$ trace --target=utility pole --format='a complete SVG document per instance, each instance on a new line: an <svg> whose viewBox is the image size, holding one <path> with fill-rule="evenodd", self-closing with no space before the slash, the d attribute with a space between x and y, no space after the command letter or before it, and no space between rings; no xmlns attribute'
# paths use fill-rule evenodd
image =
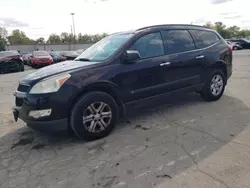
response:
<svg viewBox="0 0 250 188"><path fill-rule="evenodd" d="M72 35L74 37L72 26L71 24L70 28L71 26L71 39L70 39L72 43L73 39L72 41Z"/></svg>
<svg viewBox="0 0 250 188"><path fill-rule="evenodd" d="M72 21L73 31L74 41L76 37L75 29L75 25L74 18L75 13L70 13L71 17L72 15Z"/></svg>

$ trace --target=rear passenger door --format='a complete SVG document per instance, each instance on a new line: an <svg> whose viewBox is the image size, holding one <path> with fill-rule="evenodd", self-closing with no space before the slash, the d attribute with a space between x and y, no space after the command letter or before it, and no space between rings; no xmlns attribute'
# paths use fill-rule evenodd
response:
<svg viewBox="0 0 250 188"><path fill-rule="evenodd" d="M193 38L188 30L178 29L180 30L167 30L163 31L163 35L165 47L169 58L169 64L166 68L166 72L167 78L166 82L168 83L166 89L169 91L175 90L199 84L202 82L201 77L203 72L203 68L200 63L199 56L200 55L196 50L195 44Z"/></svg>
<svg viewBox="0 0 250 188"><path fill-rule="evenodd" d="M194 39L196 45L197 51L197 59L199 64L203 66L204 74L202 74L202 80L205 80L206 72L207 74L206 68L215 63L218 59L215 59L220 57L221 50L225 48L225 44L223 43L218 43L220 42L220 38L215 33L211 31L201 30L190 30L190 32L192 35Z"/></svg>

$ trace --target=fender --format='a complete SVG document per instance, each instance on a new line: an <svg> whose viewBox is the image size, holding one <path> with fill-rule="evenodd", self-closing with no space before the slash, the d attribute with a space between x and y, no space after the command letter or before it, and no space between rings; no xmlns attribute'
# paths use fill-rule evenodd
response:
<svg viewBox="0 0 250 188"><path fill-rule="evenodd" d="M224 60L220 59L218 60L214 63L209 65L208 68L211 69L217 68L222 70L225 75L226 79L226 83L227 85L228 76L229 74L227 66L228 66L226 62Z"/></svg>
<svg viewBox="0 0 250 188"><path fill-rule="evenodd" d="M120 91L118 86L112 82L105 80L100 80L98 81L93 83L89 83L85 85L84 85L83 89L79 89L79 92L75 95L74 96L72 100L72 104L73 104L77 101L79 97L83 96L85 93L93 91L101 91L106 93L112 96L117 103L120 109L121 115L124 116L125 114L125 108ZM74 106L72 105L70 109Z"/></svg>

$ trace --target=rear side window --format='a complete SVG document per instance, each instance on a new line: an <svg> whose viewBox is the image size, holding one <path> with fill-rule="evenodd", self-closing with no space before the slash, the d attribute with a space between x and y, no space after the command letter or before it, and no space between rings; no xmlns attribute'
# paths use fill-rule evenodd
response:
<svg viewBox="0 0 250 188"><path fill-rule="evenodd" d="M196 47L199 48L205 48L210 46L214 44L220 40L218 36L213 32L209 31L195 30L190 30L195 40Z"/></svg>
<svg viewBox="0 0 250 188"><path fill-rule="evenodd" d="M167 52L168 54L177 53L194 50L195 49L195 45L191 35L190 34L187 30L169 30L163 32L164 38L164 42L167 48Z"/></svg>
<svg viewBox="0 0 250 188"><path fill-rule="evenodd" d="M164 47L162 38L160 32L155 32L157 33L153 33L145 35L137 40L132 46L130 49L131 50L135 50L139 52L140 56L142 59L147 58L155 57L164 55Z"/></svg>

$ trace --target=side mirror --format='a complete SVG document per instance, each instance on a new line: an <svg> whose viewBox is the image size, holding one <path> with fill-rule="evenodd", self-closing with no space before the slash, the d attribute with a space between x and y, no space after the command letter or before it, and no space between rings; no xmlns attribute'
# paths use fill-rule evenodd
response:
<svg viewBox="0 0 250 188"><path fill-rule="evenodd" d="M135 60L140 59L140 55L138 51L134 50L127 50L124 55L124 63L127 64L131 64L135 62Z"/></svg>

